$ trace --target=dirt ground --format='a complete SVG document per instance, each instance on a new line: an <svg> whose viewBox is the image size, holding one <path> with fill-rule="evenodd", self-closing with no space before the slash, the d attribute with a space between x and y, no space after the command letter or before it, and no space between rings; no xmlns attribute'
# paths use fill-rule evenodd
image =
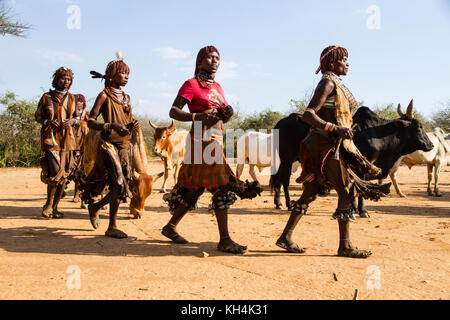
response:
<svg viewBox="0 0 450 320"><path fill-rule="evenodd" d="M179 232L191 242L186 245L171 244L159 231L171 217L158 189L162 184L162 180L156 181L154 193L147 199L144 217L139 220L129 220L127 203L120 206L119 227L129 235L129 239L111 239L104 236L108 221L107 211L102 211L100 228L93 231L88 218L87 210L72 202L73 184L69 186L68 193L59 206L66 215L63 220L42 220L40 216L46 190L39 178L40 169L0 169L0 299L184 299L188 300L211 299L284 299L352 299L357 288L359 299L450 299L450 166L441 171L440 185L443 198L429 197L426 193L426 167L401 168L398 175L400 186L408 198L399 198L392 187L390 195L378 202L366 202L371 218L359 219L351 225L353 243L360 248L372 250L373 256L367 259L353 259L337 257L338 235L337 222L331 218L337 199L334 191L330 196L319 198L310 206L309 214L302 219L294 234L294 239L309 250L303 254L289 254L274 245L286 222L290 212L274 210L273 199L268 190L269 176L258 175L265 190L261 196L253 200L238 200L230 210L229 223L231 234L235 241L248 246L249 250L243 257L217 252L218 231L215 217L206 210L212 196L206 193L200 199L198 209L188 214L178 227ZM294 181L296 174L291 183L292 198L297 200L302 190ZM161 162L151 162L151 174L163 170ZM249 178L246 167L243 178ZM174 183L170 177L169 188Z"/></svg>

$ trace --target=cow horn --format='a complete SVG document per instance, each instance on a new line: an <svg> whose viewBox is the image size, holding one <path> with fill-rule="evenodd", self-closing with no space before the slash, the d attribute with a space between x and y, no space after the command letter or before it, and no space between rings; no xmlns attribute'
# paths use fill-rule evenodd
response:
<svg viewBox="0 0 450 320"><path fill-rule="evenodd" d="M152 128L155 129L158 127L155 125L149 120L149 123Z"/></svg>
<svg viewBox="0 0 450 320"><path fill-rule="evenodd" d="M399 102L397 109L397 112L401 118L404 114L404 112Z"/></svg>
<svg viewBox="0 0 450 320"><path fill-rule="evenodd" d="M139 179L140 175L137 171L134 170L133 172L133 176L137 181Z"/></svg>
<svg viewBox="0 0 450 320"><path fill-rule="evenodd" d="M169 131L171 132L176 129L175 124L173 119L171 123L171 124L168 128Z"/></svg>
<svg viewBox="0 0 450 320"><path fill-rule="evenodd" d="M413 109L413 100L411 100L407 108L406 115L408 119L412 119L414 118Z"/></svg>

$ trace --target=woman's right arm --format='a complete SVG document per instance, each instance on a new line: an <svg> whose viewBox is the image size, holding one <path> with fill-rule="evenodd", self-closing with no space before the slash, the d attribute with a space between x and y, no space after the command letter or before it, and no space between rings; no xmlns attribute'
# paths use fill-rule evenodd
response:
<svg viewBox="0 0 450 320"><path fill-rule="evenodd" d="M186 122L195 120L196 121L202 121L206 125L211 125L216 123L220 119L212 113L191 113L183 111L182 108L189 102L185 97L177 96L173 103L173 105L169 112L169 116L173 119L179 121Z"/></svg>

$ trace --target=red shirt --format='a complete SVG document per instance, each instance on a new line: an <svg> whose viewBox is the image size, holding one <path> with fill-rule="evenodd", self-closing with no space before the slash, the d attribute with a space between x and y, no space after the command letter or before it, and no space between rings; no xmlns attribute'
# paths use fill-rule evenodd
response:
<svg viewBox="0 0 450 320"><path fill-rule="evenodd" d="M215 82L209 85L209 88L202 88L195 77L186 81L180 89L177 95L189 100L188 107L190 112L192 113L196 112L228 105L225 99L223 91L219 83Z"/></svg>

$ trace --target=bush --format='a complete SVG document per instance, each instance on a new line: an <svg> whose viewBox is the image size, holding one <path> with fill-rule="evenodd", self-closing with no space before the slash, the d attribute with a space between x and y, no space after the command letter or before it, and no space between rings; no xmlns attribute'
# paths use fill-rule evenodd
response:
<svg viewBox="0 0 450 320"><path fill-rule="evenodd" d="M450 131L450 101L448 101L441 110L439 110L432 115L432 119L434 123L435 127L439 127L445 130L446 131Z"/></svg>
<svg viewBox="0 0 450 320"><path fill-rule="evenodd" d="M40 148L40 125L34 120L34 114L37 107L37 100L31 101L21 100L17 100L15 95L9 92L0 97L0 102L5 108L0 114L0 166L35 166L39 164Z"/></svg>
<svg viewBox="0 0 450 320"><path fill-rule="evenodd" d="M391 103L383 107L378 106L374 108L374 112L379 116L384 119L391 120L398 119L399 115L397 111L397 106L394 107L394 104ZM425 131L430 131L433 129L434 125L431 121L428 120L422 115L418 112L417 111L413 111L414 117L420 121ZM404 113L405 111L406 113L406 108L402 108Z"/></svg>

